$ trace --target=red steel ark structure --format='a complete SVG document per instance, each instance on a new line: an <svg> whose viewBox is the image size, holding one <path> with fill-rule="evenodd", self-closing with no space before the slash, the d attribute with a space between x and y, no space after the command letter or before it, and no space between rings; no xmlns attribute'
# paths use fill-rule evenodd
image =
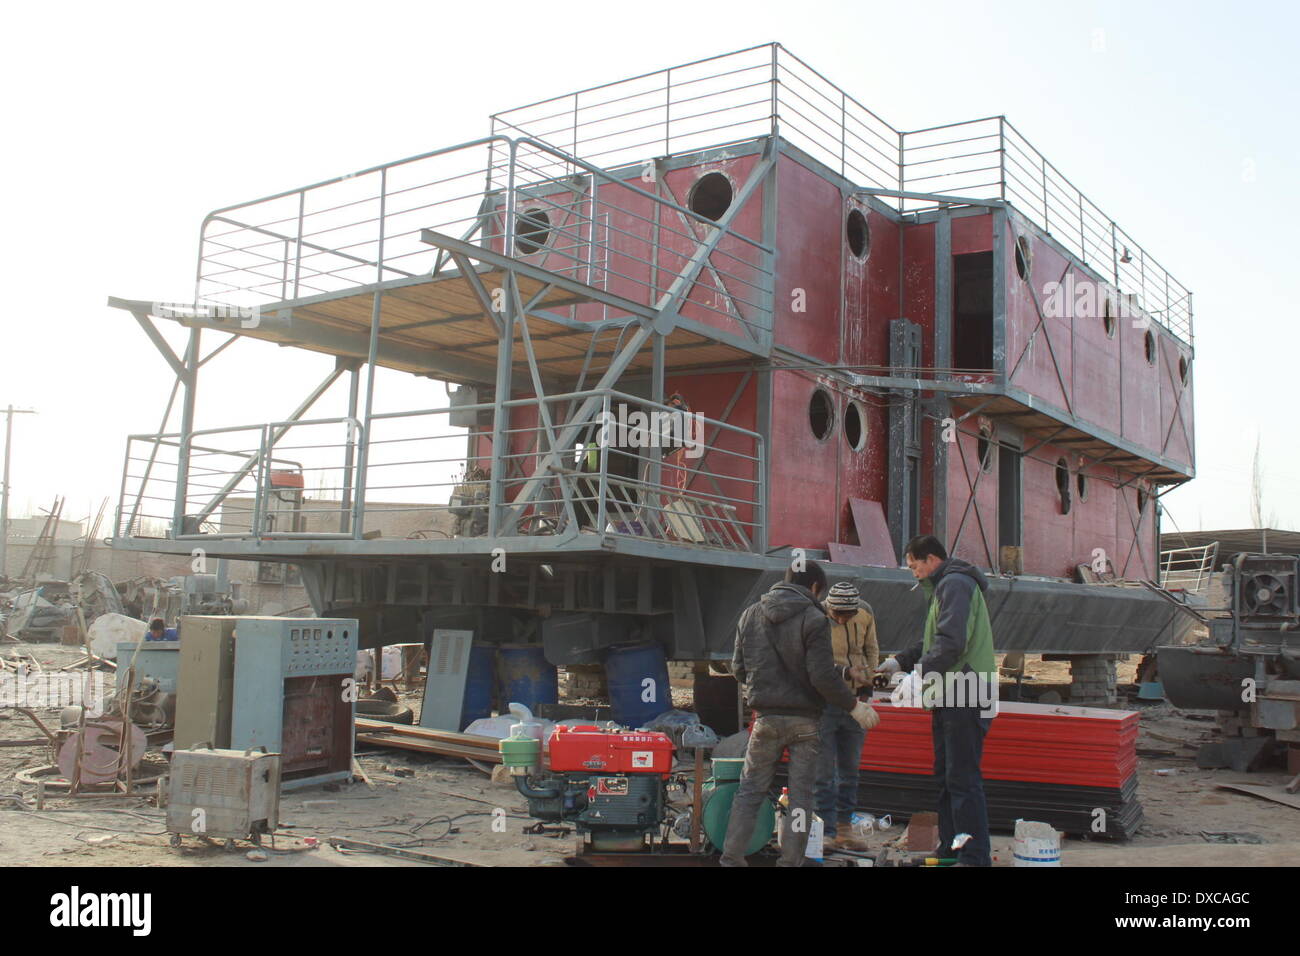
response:
<svg viewBox="0 0 1300 956"><path fill-rule="evenodd" d="M1158 580L1158 494L1193 477L1191 294L1000 115L912 132L893 127L778 44L769 44L569 94L494 115L486 137L213 212L202 222L195 303L183 309L119 299L161 346L178 379L180 427L130 438L113 543L120 548L297 564L317 614L361 619L363 647L422 639L433 627L466 628L488 639L542 642L553 664L587 660L605 646L654 638L677 660L729 657L736 616L797 554L826 561L832 579L856 579L875 608L886 647L908 641L924 613L898 552L909 535L930 531L992 575L990 599L999 649L1089 656L1145 650L1181 626L1166 593L1121 583ZM284 420L195 429L196 380L210 336L256 339L331 357L325 377ZM447 397L433 407L378 411L377 369L448 382ZM309 409L335 382L349 394L345 416L311 419ZM184 354L172 353L155 326L172 320L189 330Z"/></svg>

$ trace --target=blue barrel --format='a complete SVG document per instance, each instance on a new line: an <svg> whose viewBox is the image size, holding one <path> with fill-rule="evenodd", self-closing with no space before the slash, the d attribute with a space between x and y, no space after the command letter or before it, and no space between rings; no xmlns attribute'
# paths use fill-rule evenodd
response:
<svg viewBox="0 0 1300 956"><path fill-rule="evenodd" d="M474 643L470 651L460 724L462 730L475 720L490 717L493 709L495 645Z"/></svg>
<svg viewBox="0 0 1300 956"><path fill-rule="evenodd" d="M556 667L545 660L542 644L504 644L499 646L498 659L501 693L500 700L503 713L510 703L521 703L535 713L539 704L558 704L558 675Z"/></svg>
<svg viewBox="0 0 1300 956"><path fill-rule="evenodd" d="M664 648L657 641L614 647L608 651L605 664L613 720L634 729L643 726L657 716L673 707Z"/></svg>

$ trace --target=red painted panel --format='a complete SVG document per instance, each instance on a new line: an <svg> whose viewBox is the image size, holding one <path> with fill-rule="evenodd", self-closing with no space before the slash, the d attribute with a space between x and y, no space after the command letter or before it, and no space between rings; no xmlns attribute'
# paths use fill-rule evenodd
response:
<svg viewBox="0 0 1300 956"><path fill-rule="evenodd" d="M868 223L869 245L866 260L857 259L845 243L843 254L845 316L842 350L842 363L852 366L886 366L889 362L889 322L904 313L899 296L899 225L890 218L851 199L845 206L845 217L852 208L864 212Z"/></svg>
<svg viewBox="0 0 1300 956"><path fill-rule="evenodd" d="M781 156L778 167L777 279L775 289L775 343L833 364L838 361L840 349L841 274L844 240L843 218L845 214L840 188L789 157ZM804 312L793 311L802 305Z"/></svg>
<svg viewBox="0 0 1300 956"><path fill-rule="evenodd" d="M785 545L822 548L838 537L837 518L842 496L837 492L839 433L839 424L825 441L819 441L811 430L808 412L810 399L817 384L816 378L794 372L773 373L771 480L772 519L769 540L772 547Z"/></svg>
<svg viewBox="0 0 1300 956"><path fill-rule="evenodd" d="M725 429L716 429L706 423L702 440L710 446L703 470L718 479L718 489L706 478L698 476L691 478L685 489L706 496L720 495L740 501L753 501L756 495L754 482L759 480L753 444L747 437ZM711 375L671 375L666 378L666 389L669 394L680 391L693 412L715 421L722 421L729 404L732 408L725 421L736 427L756 431L757 377L752 376L736 398L744 375L738 373ZM737 503L736 520L743 523L753 522L754 508ZM700 462L699 458L683 457L685 468L693 468Z"/></svg>
<svg viewBox="0 0 1300 956"><path fill-rule="evenodd" d="M991 251L993 244L992 213L980 215L955 217L951 219L951 249L953 255L960 255Z"/></svg>
<svg viewBox="0 0 1300 956"><path fill-rule="evenodd" d="M1116 487L1124 478L1116 469L1093 465L1066 449L1044 445L1023 462L1024 518L1022 542L1025 573L1071 578L1077 565L1092 563L1099 549L1122 577L1152 577L1154 545L1150 535L1151 503L1141 525L1137 529L1136 494L1133 486ZM948 482L948 535L951 552L984 567L995 567L1001 542L998 538L997 451L993 469L981 477L973 492L971 487L977 477L976 436L972 430L963 430L955 446L949 445ZM1056 479L1056 462L1065 459L1069 473L1070 508L1063 514ZM1081 497L1078 479L1081 466L1087 479Z"/></svg>
<svg viewBox="0 0 1300 956"><path fill-rule="evenodd" d="M981 470L978 449L980 419L970 419L956 432L956 441L947 445L947 534L950 552L983 567L990 568L998 566L998 453L995 443L990 452L990 465L987 471Z"/></svg>
<svg viewBox="0 0 1300 956"><path fill-rule="evenodd" d="M1190 350L1169 336L1161 334L1158 339L1160 355L1158 364L1161 408L1161 443L1164 455L1177 461L1191 464L1193 457L1193 408L1191 359Z"/></svg>
<svg viewBox="0 0 1300 956"><path fill-rule="evenodd" d="M734 235L724 236L710 259L711 267L703 270L680 310L682 315L721 330L748 338L746 323L752 328L759 319L763 284L761 251ZM757 153L737 157L723 158L666 172L667 198L687 208L692 186L703 177L716 171L730 180L735 200L761 158ZM660 210L661 277L657 286L662 293L676 273L684 269L697 241L705 238L705 226L678 214ZM760 185L732 220L731 233L761 240L764 188ZM610 267L614 272L637 268L635 257L649 258L632 249L629 258L616 260ZM632 232L638 228L631 215L620 221L618 228ZM646 204L637 214L652 220L655 214L651 204ZM642 291L637 301L648 301L646 291Z"/></svg>
<svg viewBox="0 0 1300 956"><path fill-rule="evenodd" d="M1108 294L1115 302L1113 289L1067 259L1033 227L1008 226L1006 266L1007 312L1006 346L1009 381L1053 405L1145 449L1188 465L1191 460L1190 394L1179 403L1178 395L1186 389L1179 376L1178 361L1186 350L1155 325L1123 314L1117 304L1111 335L1103 316ZM1031 248L1029 281L1022 280L1016 271L1014 250L1017 235L1027 236ZM1148 323L1155 340L1157 362L1153 365L1146 357L1145 338ZM1169 432L1176 406L1184 413L1176 435Z"/></svg>
<svg viewBox="0 0 1300 956"><path fill-rule="evenodd" d="M1072 407L1072 377L1071 318L1046 314L1044 290L1048 282L1061 281L1066 271L1066 259L1047 243L1041 241L1033 230L1009 222L1006 234L1005 274L1007 319L1007 371L1009 384L1025 389L1066 412ZM1023 280L1017 271L1014 251L1019 236L1027 237L1031 248L1028 278Z"/></svg>
<svg viewBox="0 0 1300 956"><path fill-rule="evenodd" d="M1161 446L1160 411L1160 389L1157 364L1148 361L1145 352L1145 338L1148 330L1141 319L1120 317L1117 321L1121 368L1121 381L1123 436L1130 441L1157 452ZM1153 324L1149 330L1154 338L1161 333Z"/></svg>

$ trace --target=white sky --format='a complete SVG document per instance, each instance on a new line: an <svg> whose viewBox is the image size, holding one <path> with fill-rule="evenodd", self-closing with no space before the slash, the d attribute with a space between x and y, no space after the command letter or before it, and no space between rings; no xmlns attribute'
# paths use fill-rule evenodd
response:
<svg viewBox="0 0 1300 956"><path fill-rule="evenodd" d="M69 518L83 518L106 495L115 501L126 434L155 431L173 376L129 315L105 307L106 297L190 301L200 221L212 209L486 134L488 114L553 94L775 39L903 130L1004 112L1043 153L1195 293L1198 480L1167 497L1166 530L1249 526L1250 461L1258 434L1264 451L1264 513L1275 527L1300 528L1300 507L1288 492L1300 475L1300 446L1293 440L1295 309L1283 284L1296 270L1300 136L1295 123L1300 74L1293 44L1300 17L1290 4L1144 3L692 3L614 4L264 3L14 5L7 8L0 68L7 136L0 158L4 196L0 259L7 296L0 326L0 401L40 412L16 418L11 515L24 515L63 493ZM330 359L247 341L235 345L203 371L200 424L220 425L281 419L328 369ZM442 404L442 386L411 380L388 407ZM317 409L322 416L342 410L342 392Z"/></svg>

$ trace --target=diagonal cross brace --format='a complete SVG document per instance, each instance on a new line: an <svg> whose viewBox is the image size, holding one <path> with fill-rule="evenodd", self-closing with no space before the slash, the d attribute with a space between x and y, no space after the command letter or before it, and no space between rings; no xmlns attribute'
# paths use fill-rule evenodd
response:
<svg viewBox="0 0 1300 956"><path fill-rule="evenodd" d="M652 334L667 334L655 328L670 330L679 304L686 296L738 213L752 196L775 164L774 144L769 140L762 159L754 168L732 204L712 229L709 238L699 244L688 262L654 307L655 321L642 320L636 331L613 359L598 382L592 387L593 394L586 398L559 434L551 448L541 459L513 502L508 517L497 533L508 533L528 505L537 497L563 450L572 446L582 429L602 405L601 392L614 386ZM436 245L446 245L445 238L425 229L421 240ZM465 250L472 257L474 251Z"/></svg>
<svg viewBox="0 0 1300 956"><path fill-rule="evenodd" d="M655 306L656 311L663 313L669 310L675 310L679 302L687 295L724 235L729 232L731 224L775 164L773 141L769 139L762 158L755 167L730 206L712 229L709 238L699 244L687 264Z"/></svg>
<svg viewBox="0 0 1300 956"><path fill-rule="evenodd" d="M572 447L581 430L602 406L603 398L599 393L612 387L631 363L642 347L654 333L649 323L642 323L623 348L615 357L600 379L593 387L593 394L586 398L555 441L553 446L539 462L532 475L525 483L516 499L511 503L513 507L505 527L501 529L501 533L507 533L509 529L540 491L564 449Z"/></svg>
<svg viewBox="0 0 1300 956"><path fill-rule="evenodd" d="M132 310L133 317L146 333L157 349L179 379L188 383L191 377L190 373L168 344L151 320L150 314Z"/></svg>
<svg viewBox="0 0 1300 956"><path fill-rule="evenodd" d="M342 374L346 369L345 364L339 363L327 375L288 418L288 423L280 426L273 430L267 449L271 450L295 422L301 418ZM250 455L244 464L237 468L224 485L203 508L198 515L198 524L211 516L230 492L251 472L258 462L258 454Z"/></svg>

